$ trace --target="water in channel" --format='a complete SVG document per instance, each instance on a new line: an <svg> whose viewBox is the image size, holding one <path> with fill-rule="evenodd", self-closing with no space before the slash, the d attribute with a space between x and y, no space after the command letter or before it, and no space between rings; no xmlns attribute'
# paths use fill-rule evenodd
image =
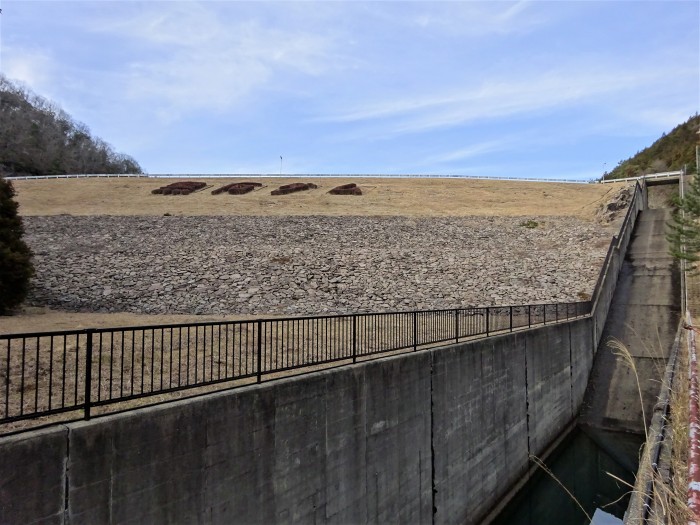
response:
<svg viewBox="0 0 700 525"><path fill-rule="evenodd" d="M597 525L621 524L629 499L630 488L612 476L619 478L630 484L634 484L634 477L638 464L638 455L643 439L634 435L584 430L577 428L562 443L546 462L555 477L575 497L576 501L549 475L539 468L526 485L495 520L494 525L586 525L590 523Z"/></svg>

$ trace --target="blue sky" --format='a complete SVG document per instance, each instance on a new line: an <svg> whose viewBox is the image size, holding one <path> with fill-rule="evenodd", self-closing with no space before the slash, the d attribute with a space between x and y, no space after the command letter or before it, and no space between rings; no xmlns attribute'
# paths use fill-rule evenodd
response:
<svg viewBox="0 0 700 525"><path fill-rule="evenodd" d="M588 179L599 176L697 112L700 105L700 2L694 1L354 2L113 1L3 0L0 18L0 71L55 102L119 151L133 155L149 173L279 173L296 173L417 173Z"/></svg>

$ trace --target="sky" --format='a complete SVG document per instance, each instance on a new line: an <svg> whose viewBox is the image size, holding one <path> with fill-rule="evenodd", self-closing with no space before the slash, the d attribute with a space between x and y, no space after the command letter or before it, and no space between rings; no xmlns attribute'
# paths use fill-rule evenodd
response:
<svg viewBox="0 0 700 525"><path fill-rule="evenodd" d="M590 179L597 178L700 110L700 1L442 1L313 2L0 0L0 73L53 101L120 152L133 156L148 173L315 174L413 174Z"/></svg>

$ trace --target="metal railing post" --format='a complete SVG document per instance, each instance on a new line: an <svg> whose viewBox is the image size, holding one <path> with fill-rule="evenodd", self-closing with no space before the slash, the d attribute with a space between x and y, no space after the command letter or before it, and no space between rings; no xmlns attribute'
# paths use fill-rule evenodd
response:
<svg viewBox="0 0 700 525"><path fill-rule="evenodd" d="M356 338L357 328L357 314L352 314L352 349L353 363L356 363L357 355L357 342Z"/></svg>
<svg viewBox="0 0 700 525"><path fill-rule="evenodd" d="M547 305L545 304L542 305L543 309L543 324L546 325L546 309Z"/></svg>
<svg viewBox="0 0 700 525"><path fill-rule="evenodd" d="M458 343L459 341L459 309L455 309L455 342Z"/></svg>
<svg viewBox="0 0 700 525"><path fill-rule="evenodd" d="M93 341L93 329L85 329L86 337L86 359L85 382L84 405L85 405L84 412L84 419L89 421L91 414L90 415L91 404L91 381L92 371L91 373L92 365Z"/></svg>
<svg viewBox="0 0 700 525"><path fill-rule="evenodd" d="M555 322L558 322L559 319L558 314L558 303L555 303Z"/></svg>
<svg viewBox="0 0 700 525"><path fill-rule="evenodd" d="M417 349L417 311L413 311L413 346L415 352Z"/></svg>
<svg viewBox="0 0 700 525"><path fill-rule="evenodd" d="M486 336L490 335L489 334L489 321L490 307L486 307Z"/></svg>
<svg viewBox="0 0 700 525"><path fill-rule="evenodd" d="M257 382L260 383L262 378L262 322L257 320Z"/></svg>
<svg viewBox="0 0 700 525"><path fill-rule="evenodd" d="M513 330L513 307L511 304L510 309L510 332L514 331Z"/></svg>
<svg viewBox="0 0 700 525"><path fill-rule="evenodd" d="M532 305L528 304L528 328L532 327L531 326L531 306Z"/></svg>

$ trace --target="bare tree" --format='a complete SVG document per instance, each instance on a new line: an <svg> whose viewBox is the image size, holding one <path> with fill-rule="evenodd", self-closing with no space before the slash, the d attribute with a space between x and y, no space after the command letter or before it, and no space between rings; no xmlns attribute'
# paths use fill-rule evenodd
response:
<svg viewBox="0 0 700 525"><path fill-rule="evenodd" d="M0 75L0 169L7 173L38 174L93 173L142 173L142 168L133 158L117 152L106 142L92 135L85 124L73 121L70 116L57 105Z"/></svg>

